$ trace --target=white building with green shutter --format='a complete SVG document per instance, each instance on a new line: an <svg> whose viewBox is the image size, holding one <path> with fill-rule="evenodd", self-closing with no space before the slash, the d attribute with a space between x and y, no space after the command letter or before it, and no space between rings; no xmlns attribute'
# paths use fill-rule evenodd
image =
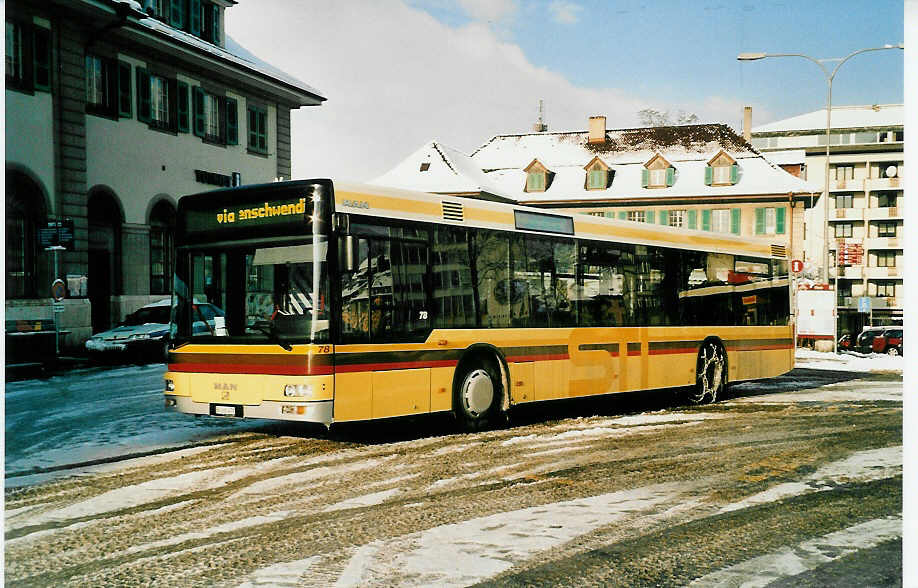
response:
<svg viewBox="0 0 918 588"><path fill-rule="evenodd" d="M728 233L759 238L785 249L791 259L803 253L803 209L819 190L769 160L726 125L718 124L606 130L604 117L591 117L587 131L523 133L494 136L469 156L434 141L426 144L373 183L441 193L509 200L529 205L705 231Z"/></svg>
<svg viewBox="0 0 918 588"><path fill-rule="evenodd" d="M137 307L170 296L172 227L179 197L232 184L269 182L291 176L290 111L306 106L316 106L325 100L321 92L255 58L225 35L224 22L235 0L9 0L5 5L6 35L6 331L51 318L50 285L54 278L53 257L39 241L40 229L63 218L73 223L73 245L60 254L58 276L66 280L67 294L60 320L68 334L63 341L65 348L78 349L91 332L107 329Z"/></svg>

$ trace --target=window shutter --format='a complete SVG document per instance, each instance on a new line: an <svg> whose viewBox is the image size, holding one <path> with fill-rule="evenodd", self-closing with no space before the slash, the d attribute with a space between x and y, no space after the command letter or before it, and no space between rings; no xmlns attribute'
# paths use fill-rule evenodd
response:
<svg viewBox="0 0 918 588"><path fill-rule="evenodd" d="M711 209L702 209L702 218L701 229L705 231L711 231Z"/></svg>
<svg viewBox="0 0 918 588"><path fill-rule="evenodd" d="M697 210L691 209L687 211L687 224L689 229L697 229Z"/></svg>
<svg viewBox="0 0 918 588"><path fill-rule="evenodd" d="M230 98L226 98L226 126L226 143L229 145L238 145L238 113L237 100Z"/></svg>
<svg viewBox="0 0 918 588"><path fill-rule="evenodd" d="M654 222L655 224L655 211L653 210L648 210L645 214L645 222L653 224Z"/></svg>
<svg viewBox="0 0 918 588"><path fill-rule="evenodd" d="M202 88L197 86L193 88L193 134L200 137L204 137L205 131L204 100L204 92Z"/></svg>
<svg viewBox="0 0 918 588"><path fill-rule="evenodd" d="M741 233L741 209L737 208L733 208L731 211L731 233L738 235Z"/></svg>
<svg viewBox="0 0 918 588"><path fill-rule="evenodd" d="M765 208L755 208L755 234L760 235L765 233Z"/></svg>
<svg viewBox="0 0 918 588"><path fill-rule="evenodd" d="M51 64L50 41L50 31L41 27L35 27L33 40L34 44L33 50L34 88L38 90L50 91Z"/></svg>
<svg viewBox="0 0 918 588"><path fill-rule="evenodd" d="M188 133L190 128L189 125L189 85L178 80L177 85L177 92L178 96L177 105L177 125L178 131Z"/></svg>
<svg viewBox="0 0 918 588"><path fill-rule="evenodd" d="M666 171L666 187L670 187L674 185L675 168L669 167Z"/></svg>
<svg viewBox="0 0 918 588"><path fill-rule="evenodd" d="M170 0L170 25L178 29L184 29L185 25L185 12L186 0Z"/></svg>
<svg viewBox="0 0 918 588"><path fill-rule="evenodd" d="M713 181L713 169L709 164L705 169L705 176L704 183L708 186L712 185Z"/></svg>
<svg viewBox="0 0 918 588"><path fill-rule="evenodd" d="M619 211L618 214L618 219L623 220L627 220L627 211Z"/></svg>
<svg viewBox="0 0 918 588"><path fill-rule="evenodd" d="M137 119L142 122L150 123L152 118L151 109L151 83L149 74L146 70L139 68L136 70L137 90Z"/></svg>
<svg viewBox="0 0 918 588"><path fill-rule="evenodd" d="M133 114L132 109L132 79L131 64L119 60L117 73L118 81L118 113L120 117L130 118Z"/></svg>
<svg viewBox="0 0 918 588"><path fill-rule="evenodd" d="M776 210L776 234L785 234L785 213L786 209L783 207L777 207Z"/></svg>
<svg viewBox="0 0 918 588"><path fill-rule="evenodd" d="M649 183L649 171L647 168L643 168L642 171L642 184L641 184L643 188L647 188Z"/></svg>
<svg viewBox="0 0 918 588"><path fill-rule="evenodd" d="M220 45L221 39L220 16L221 12L219 7L215 5L212 6L213 14L213 31L212 29L213 36L212 40L215 45Z"/></svg>
<svg viewBox="0 0 918 588"><path fill-rule="evenodd" d="M202 29L202 12L200 0L189 0L190 9L189 10L189 32L196 36L200 36Z"/></svg>
<svg viewBox="0 0 918 588"><path fill-rule="evenodd" d="M738 181L738 164L734 163L731 167L730 178L731 184L736 184Z"/></svg>
<svg viewBox="0 0 918 588"><path fill-rule="evenodd" d="M659 224L664 225L668 225L669 223L668 215L668 211L666 210L660 210L659 213Z"/></svg>

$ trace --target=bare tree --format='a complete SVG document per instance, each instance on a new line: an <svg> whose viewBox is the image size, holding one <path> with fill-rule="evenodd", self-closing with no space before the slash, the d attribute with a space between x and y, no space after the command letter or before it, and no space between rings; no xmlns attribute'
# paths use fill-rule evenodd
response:
<svg viewBox="0 0 918 588"><path fill-rule="evenodd" d="M669 111L661 111L651 108L645 108L638 112L639 120L643 126L655 127L664 126L675 126L696 124L698 121L698 116L693 113L688 113L682 110L677 111L673 116Z"/></svg>

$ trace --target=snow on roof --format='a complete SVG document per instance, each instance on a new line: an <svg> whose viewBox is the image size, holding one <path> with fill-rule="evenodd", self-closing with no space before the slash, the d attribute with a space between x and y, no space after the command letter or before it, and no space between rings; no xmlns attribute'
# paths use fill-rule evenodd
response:
<svg viewBox="0 0 918 588"><path fill-rule="evenodd" d="M689 160L707 160L722 149L735 159L746 156L758 156L758 152L739 135L724 124L695 125L607 130L605 142L594 145L588 144L588 131L502 135L495 136L473 153L472 157L482 169L489 170L512 168L523 168L536 158L548 167L579 164L584 165L597 155L607 164L646 163L658 152L669 162Z"/></svg>
<svg viewBox="0 0 918 588"><path fill-rule="evenodd" d="M148 16L137 20L138 24L146 28L191 46L198 50L252 71L256 73L283 83L304 92L311 94L321 101L326 99L322 92L260 60L233 40L227 34L226 39L227 48L223 48L184 31L176 29L154 18Z"/></svg>
<svg viewBox="0 0 918 588"><path fill-rule="evenodd" d="M506 197L468 155L432 140L410 155L390 171L368 183L384 186L404 188L428 192L455 193L476 192L488 192L495 195Z"/></svg>
<svg viewBox="0 0 918 588"><path fill-rule="evenodd" d="M775 151L764 153L763 156L769 161L777 165L801 164L805 163L806 155L806 151L801 149L799 150L793 150Z"/></svg>
<svg viewBox="0 0 918 588"><path fill-rule="evenodd" d="M896 126L904 126L904 108L902 104L891 105L866 105L833 107L831 125L833 129L849 128L878 127L886 128ZM750 131L754 134L761 133L795 131L825 131L826 125L826 109L819 110L755 127Z"/></svg>

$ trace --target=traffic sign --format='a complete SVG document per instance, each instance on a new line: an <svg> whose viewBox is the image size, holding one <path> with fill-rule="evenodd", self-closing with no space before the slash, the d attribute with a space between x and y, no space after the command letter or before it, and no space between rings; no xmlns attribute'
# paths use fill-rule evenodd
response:
<svg viewBox="0 0 918 588"><path fill-rule="evenodd" d="M800 273L803 269L804 265L802 260L794 259L791 263L791 269L793 273Z"/></svg>
<svg viewBox="0 0 918 588"><path fill-rule="evenodd" d="M858 298L858 312L863 313L871 313L871 298L866 296Z"/></svg>

